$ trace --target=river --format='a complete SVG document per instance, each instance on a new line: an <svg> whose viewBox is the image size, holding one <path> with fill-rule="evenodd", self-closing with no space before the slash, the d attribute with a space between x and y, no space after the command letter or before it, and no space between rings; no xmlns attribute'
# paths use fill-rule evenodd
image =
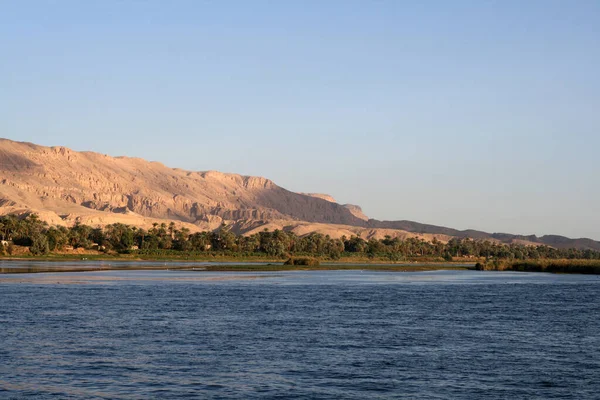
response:
<svg viewBox="0 0 600 400"><path fill-rule="evenodd" d="M104 271L0 275L0 398L34 397L39 398L320 398L324 399L407 398L433 399L450 398L540 398L594 399L600 392L600 278L590 275L555 275L540 273L457 271L407 272L341 271L225 272L162 270L140 271Z"/></svg>

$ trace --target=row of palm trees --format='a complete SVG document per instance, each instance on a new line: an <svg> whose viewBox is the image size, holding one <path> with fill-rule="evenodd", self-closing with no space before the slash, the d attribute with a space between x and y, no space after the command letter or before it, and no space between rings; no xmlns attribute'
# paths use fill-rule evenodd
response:
<svg viewBox="0 0 600 400"><path fill-rule="evenodd" d="M454 238L445 243L436 239L429 241L416 237L402 239L386 236L382 239L364 239L359 236L333 238L328 235L313 233L300 237L292 232L279 230L271 231L266 230L248 236L235 234L226 224L213 231L191 233L187 227L177 227L172 221L169 225L156 223L148 230L118 223L96 228L78 223L71 227L49 226L34 214L22 219L9 215L0 218L0 239L24 246L29 246L33 253L42 254L71 247L94 248L105 251L135 251L156 254L171 252L218 252L232 254L263 254L273 257L281 257L297 254L336 259L342 256L355 254L372 257L381 257L391 260L398 260L410 258L443 258L447 260L464 257L526 260L531 259L600 259L600 252L590 250L558 249L547 246L528 246L480 240Z"/></svg>

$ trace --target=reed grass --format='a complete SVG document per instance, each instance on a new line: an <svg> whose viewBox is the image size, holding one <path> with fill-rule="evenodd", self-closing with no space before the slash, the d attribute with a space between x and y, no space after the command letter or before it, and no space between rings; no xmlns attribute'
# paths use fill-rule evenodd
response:
<svg viewBox="0 0 600 400"><path fill-rule="evenodd" d="M542 259L540 260L515 260L511 261L505 260L496 260L485 263L477 263L475 269L480 270L512 271L535 272L564 273L593 274L600 274L600 260L562 259L556 260Z"/></svg>

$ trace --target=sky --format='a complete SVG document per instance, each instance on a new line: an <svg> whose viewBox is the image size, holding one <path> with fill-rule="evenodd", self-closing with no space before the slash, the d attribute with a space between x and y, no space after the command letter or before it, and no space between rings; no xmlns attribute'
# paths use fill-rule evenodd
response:
<svg viewBox="0 0 600 400"><path fill-rule="evenodd" d="M292 191L328 193L342 203L359 204L369 217L385 220L410 220L455 228L526 234L553 234L600 239L600 1L527 0L323 1L141 1L0 0L0 137L109 154L135 156L190 170L215 170L267 177Z"/></svg>

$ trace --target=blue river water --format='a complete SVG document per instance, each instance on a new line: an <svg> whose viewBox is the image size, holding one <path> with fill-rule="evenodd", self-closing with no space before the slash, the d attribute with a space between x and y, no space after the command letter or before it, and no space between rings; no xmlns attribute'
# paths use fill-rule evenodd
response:
<svg viewBox="0 0 600 400"><path fill-rule="evenodd" d="M461 271L403 272L343 271L243 272L166 271L103 271L70 273L0 274L0 398L105 399L178 398L281 398L364 399L369 398L472 399L549 399L556 398L591 399L600 398L600 279L596 276L531 273Z"/></svg>

